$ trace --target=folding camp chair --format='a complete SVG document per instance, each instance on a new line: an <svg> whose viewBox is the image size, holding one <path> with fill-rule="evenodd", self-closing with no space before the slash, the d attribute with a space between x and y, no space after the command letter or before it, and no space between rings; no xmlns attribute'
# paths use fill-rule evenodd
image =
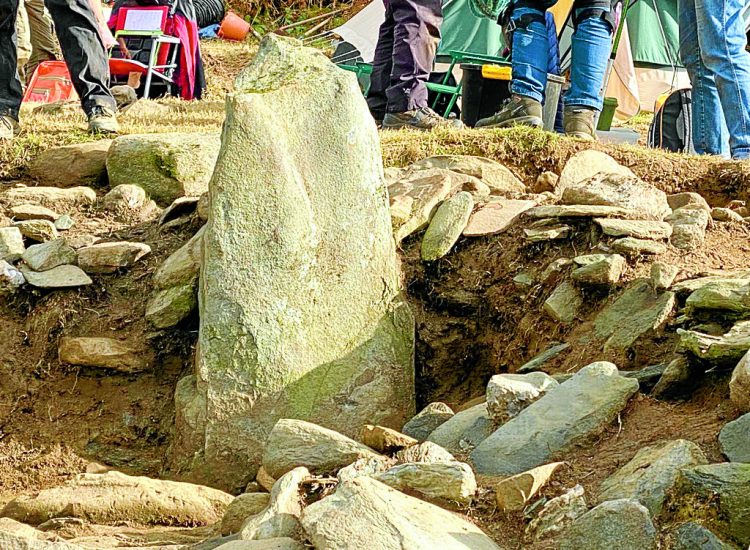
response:
<svg viewBox="0 0 750 550"><path fill-rule="evenodd" d="M145 75L142 96L149 99L154 78L163 83L172 94L175 83L174 78L177 67L177 56L180 43L179 39L167 34L170 20L174 15L177 4L176 0L171 6L151 6L123 7L118 11L114 36L119 45L113 48L109 62L110 73L112 80L127 79L133 74Z"/></svg>

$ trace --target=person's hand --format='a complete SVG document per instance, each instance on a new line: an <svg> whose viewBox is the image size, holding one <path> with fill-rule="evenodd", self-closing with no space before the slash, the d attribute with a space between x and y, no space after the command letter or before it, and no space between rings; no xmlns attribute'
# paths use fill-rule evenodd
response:
<svg viewBox="0 0 750 550"><path fill-rule="evenodd" d="M118 46L123 58L128 59L132 59L132 56L128 49L125 41L124 38L120 37L116 40L118 41Z"/></svg>

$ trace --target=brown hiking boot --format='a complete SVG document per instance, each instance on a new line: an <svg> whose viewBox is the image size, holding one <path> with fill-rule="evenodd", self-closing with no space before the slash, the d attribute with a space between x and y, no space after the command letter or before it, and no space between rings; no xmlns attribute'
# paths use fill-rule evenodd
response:
<svg viewBox="0 0 750 550"><path fill-rule="evenodd" d="M475 128L500 128L521 125L543 128L543 111L541 103L531 98L518 95L513 95L503 106L499 112L489 117L477 121Z"/></svg>
<svg viewBox="0 0 750 550"><path fill-rule="evenodd" d="M14 136L18 132L20 128L17 121L12 117L8 115L0 115L0 141L7 140L12 140Z"/></svg>
<svg viewBox="0 0 750 550"><path fill-rule="evenodd" d="M565 107L563 122L565 134L571 137L588 141L597 141L597 137L595 131L597 111L583 107Z"/></svg>
<svg viewBox="0 0 750 550"><path fill-rule="evenodd" d="M114 111L108 108L100 106L95 106L92 110L88 117L88 131L92 134L119 134L120 128Z"/></svg>
<svg viewBox="0 0 750 550"><path fill-rule="evenodd" d="M431 130L438 127L459 129L464 126L458 119L445 119L428 107L421 108L399 113L386 113L382 123L382 129L397 129L408 128L420 130Z"/></svg>

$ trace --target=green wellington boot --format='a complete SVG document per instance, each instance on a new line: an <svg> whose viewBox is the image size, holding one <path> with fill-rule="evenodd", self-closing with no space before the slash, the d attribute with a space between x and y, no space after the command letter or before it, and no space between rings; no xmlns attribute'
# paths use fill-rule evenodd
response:
<svg viewBox="0 0 750 550"><path fill-rule="evenodd" d="M518 125L523 125L543 128L543 113L542 106L540 102L530 98L518 95L513 95L503 106L499 112L489 117L477 121L475 128L500 128Z"/></svg>

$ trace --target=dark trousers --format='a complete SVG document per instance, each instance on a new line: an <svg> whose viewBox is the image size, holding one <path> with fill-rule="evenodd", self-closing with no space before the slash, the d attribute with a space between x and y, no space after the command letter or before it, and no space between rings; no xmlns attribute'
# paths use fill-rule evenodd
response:
<svg viewBox="0 0 750 550"><path fill-rule="evenodd" d="M107 86L109 77L107 56L99 34L95 17L87 0L44 0L55 24L56 33L76 91L80 97L83 109L88 115L95 106L104 106L114 110L116 105ZM0 114L9 115L17 119L22 97L22 89L17 72L16 33L15 24L19 0L0 0Z"/></svg>
<svg viewBox="0 0 750 550"><path fill-rule="evenodd" d="M425 85L431 71L440 37L440 28L443 21L441 0L384 0L386 8L386 18L380 28L373 64L370 89L368 95L368 104L375 119L382 119L385 112L396 113L427 106L428 92Z"/></svg>

